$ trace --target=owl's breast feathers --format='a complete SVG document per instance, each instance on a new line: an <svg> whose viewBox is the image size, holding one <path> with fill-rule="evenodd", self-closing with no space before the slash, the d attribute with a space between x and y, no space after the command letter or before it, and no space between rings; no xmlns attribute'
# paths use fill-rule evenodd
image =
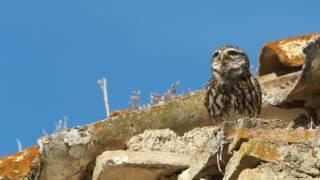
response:
<svg viewBox="0 0 320 180"><path fill-rule="evenodd" d="M233 82L227 83L222 83L216 79L212 78L209 81L206 89L205 104L206 107L210 116L214 121L219 122L227 120L228 121L235 121L240 117L255 117L260 114L261 106L261 89L259 84L256 78L249 75L245 78L243 78Z"/></svg>

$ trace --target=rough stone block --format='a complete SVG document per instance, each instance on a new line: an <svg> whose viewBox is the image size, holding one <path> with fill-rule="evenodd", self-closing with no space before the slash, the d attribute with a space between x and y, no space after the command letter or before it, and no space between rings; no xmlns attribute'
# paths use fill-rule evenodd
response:
<svg viewBox="0 0 320 180"><path fill-rule="evenodd" d="M105 151L102 155L98 156L92 179L95 180L103 180L107 179L118 180L164 180L177 179L177 175L189 167L190 161L190 157L186 155L178 154L174 153L152 152L141 152L119 151Z"/></svg>
<svg viewBox="0 0 320 180"><path fill-rule="evenodd" d="M302 143L298 143L288 144L290 141L284 143L274 142L270 142L273 139L269 139L269 142L252 139L252 140L241 144L240 149L234 153L227 164L224 179L227 180L233 179L237 179L239 175L244 169L251 168L255 167L262 162L268 162L281 165L284 165L290 168L313 177L320 177L319 163L320 165L320 155L319 136L313 138L307 139Z"/></svg>
<svg viewBox="0 0 320 180"><path fill-rule="evenodd" d="M38 173L40 164L39 157L39 147L37 146L33 146L20 152L10 156L0 158L0 179L35 179Z"/></svg>

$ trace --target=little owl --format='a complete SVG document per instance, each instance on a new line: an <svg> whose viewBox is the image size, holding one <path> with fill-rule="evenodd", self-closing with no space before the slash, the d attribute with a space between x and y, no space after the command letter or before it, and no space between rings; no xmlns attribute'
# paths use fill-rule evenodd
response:
<svg viewBox="0 0 320 180"><path fill-rule="evenodd" d="M223 129L227 130L234 129L238 119L242 117L255 117L259 115L261 108L262 95L260 86L256 78L252 76L249 70L249 59L245 52L241 49L234 46L227 45L215 50L212 56L211 66L211 70L213 77L209 80L206 91L205 101L205 105L211 118L213 119L215 123L222 123Z"/></svg>

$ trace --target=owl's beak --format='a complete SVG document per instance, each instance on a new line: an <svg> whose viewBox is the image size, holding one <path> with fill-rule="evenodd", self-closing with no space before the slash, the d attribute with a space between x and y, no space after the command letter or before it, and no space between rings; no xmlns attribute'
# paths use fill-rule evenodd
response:
<svg viewBox="0 0 320 180"><path fill-rule="evenodd" d="M224 64L224 62L227 57L227 55L222 52L221 51L220 60L221 58L221 63Z"/></svg>

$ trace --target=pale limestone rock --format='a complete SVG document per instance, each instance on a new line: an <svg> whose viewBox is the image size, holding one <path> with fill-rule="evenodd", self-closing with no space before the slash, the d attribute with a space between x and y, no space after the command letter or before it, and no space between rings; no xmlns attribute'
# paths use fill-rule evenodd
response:
<svg viewBox="0 0 320 180"><path fill-rule="evenodd" d="M172 153L154 152L142 152L120 151L106 151L101 155L97 157L96 164L93 175L92 180L103 180L107 179L118 180L156 180L161 179L163 180L176 179L178 174L185 169L189 167L190 157L186 155Z"/></svg>
<svg viewBox="0 0 320 180"><path fill-rule="evenodd" d="M264 163L266 164L262 164L255 168L251 169L244 169L240 174L238 178L238 180L286 180L291 179L289 180L300 179L320 179L318 178L314 178L311 176L307 174L302 173L296 170L290 168L284 165L280 165L269 163Z"/></svg>
<svg viewBox="0 0 320 180"><path fill-rule="evenodd" d="M147 130L143 133L133 137L127 142L128 150L135 151L145 151L143 152L151 151L172 152L174 153L189 154L209 152L209 145L212 143L214 131L218 128L208 127L204 127L202 128L196 128L186 133L182 136L178 136L174 131L168 129L160 130Z"/></svg>

